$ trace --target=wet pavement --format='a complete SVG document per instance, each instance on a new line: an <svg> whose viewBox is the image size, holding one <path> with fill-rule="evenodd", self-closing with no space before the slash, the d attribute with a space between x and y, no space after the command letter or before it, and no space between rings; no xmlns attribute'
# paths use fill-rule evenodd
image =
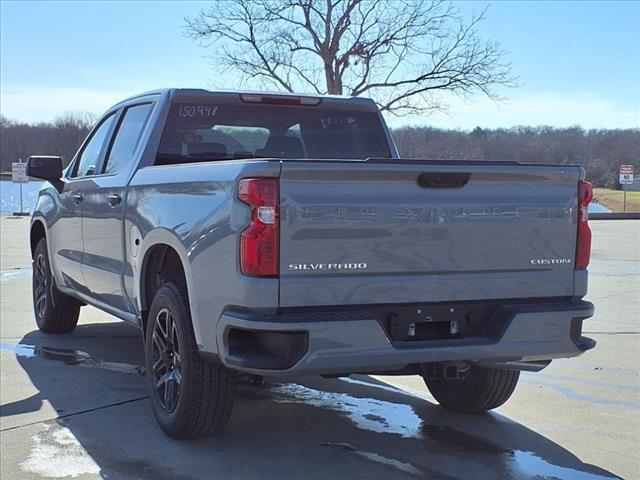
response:
<svg viewBox="0 0 640 480"><path fill-rule="evenodd" d="M640 251L640 221L593 221L594 245L589 299L597 304L597 316L585 324L585 334L599 341L597 349L578 358L557 361L540 373L524 373L511 401L490 414L471 416L452 414L439 408L418 377L355 376L335 379L301 378L289 383L241 383L231 419L223 435L193 442L177 442L164 436L154 421L145 388L141 339L138 330L92 308L83 308L80 325L69 335L56 336L39 333L34 325L30 295L30 263L26 249L27 220L3 220L0 283L0 477L10 479L32 478L185 479L211 478L232 479L420 478L449 479L579 479L640 478Z"/></svg>

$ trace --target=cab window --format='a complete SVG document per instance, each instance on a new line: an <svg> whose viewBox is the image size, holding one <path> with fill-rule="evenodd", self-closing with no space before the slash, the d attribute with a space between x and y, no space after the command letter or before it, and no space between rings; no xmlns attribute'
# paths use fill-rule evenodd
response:
<svg viewBox="0 0 640 480"><path fill-rule="evenodd" d="M260 104L216 104L214 99L203 99L209 103L174 103L171 107L164 129L156 160L156 165L255 158L306 159L365 159L371 157L391 158L390 152L382 122L377 112L327 106L300 106Z"/></svg>
<svg viewBox="0 0 640 480"><path fill-rule="evenodd" d="M104 119L97 129L93 133L90 140L85 146L77 161L72 177L81 177L95 174L100 160L100 155L115 118L115 114L113 113Z"/></svg>
<svg viewBox="0 0 640 480"><path fill-rule="evenodd" d="M116 173L122 170L132 159L152 107L152 104L143 104L130 107L125 110L124 116L120 124L107 157L104 173Z"/></svg>

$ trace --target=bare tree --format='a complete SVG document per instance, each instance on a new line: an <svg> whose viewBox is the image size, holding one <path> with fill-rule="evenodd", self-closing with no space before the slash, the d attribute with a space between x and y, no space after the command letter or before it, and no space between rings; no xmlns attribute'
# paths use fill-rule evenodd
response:
<svg viewBox="0 0 640 480"><path fill-rule="evenodd" d="M444 0L226 0L215 2L196 17L185 19L185 33L212 50L216 66L241 75L240 83L248 83L257 80L272 87L289 92L300 91L355 96L368 96L374 99L382 110L401 115L446 108L439 93L445 91L465 97L479 92L497 101L502 100L495 87L516 85L517 79L511 74L511 66L498 42L480 40L476 27L485 15L486 9L466 22L452 3Z"/></svg>
<svg viewBox="0 0 640 480"><path fill-rule="evenodd" d="M80 129L88 129L96 123L100 116L95 113L88 111L64 111L64 112L56 116L53 122L55 127L62 129L70 127Z"/></svg>

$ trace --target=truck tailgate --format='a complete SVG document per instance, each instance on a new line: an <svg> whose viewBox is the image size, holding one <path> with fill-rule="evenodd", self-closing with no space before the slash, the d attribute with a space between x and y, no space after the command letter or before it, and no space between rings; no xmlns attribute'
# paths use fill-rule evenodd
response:
<svg viewBox="0 0 640 480"><path fill-rule="evenodd" d="M280 307L428 302L572 296L577 226L577 183L584 175L581 168L572 166L524 165L510 163L442 162L387 160L363 162L283 161L280 179Z"/></svg>

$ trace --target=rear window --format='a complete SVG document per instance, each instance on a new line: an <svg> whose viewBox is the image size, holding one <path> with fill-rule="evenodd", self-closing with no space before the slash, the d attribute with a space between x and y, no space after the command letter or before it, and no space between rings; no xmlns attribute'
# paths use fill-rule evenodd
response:
<svg viewBox="0 0 640 480"><path fill-rule="evenodd" d="M380 120L376 112L337 110L322 107L294 106L174 103L171 107L162 137L156 164L167 164L250 158L319 159L363 159L371 157L390 158L390 153Z"/></svg>

